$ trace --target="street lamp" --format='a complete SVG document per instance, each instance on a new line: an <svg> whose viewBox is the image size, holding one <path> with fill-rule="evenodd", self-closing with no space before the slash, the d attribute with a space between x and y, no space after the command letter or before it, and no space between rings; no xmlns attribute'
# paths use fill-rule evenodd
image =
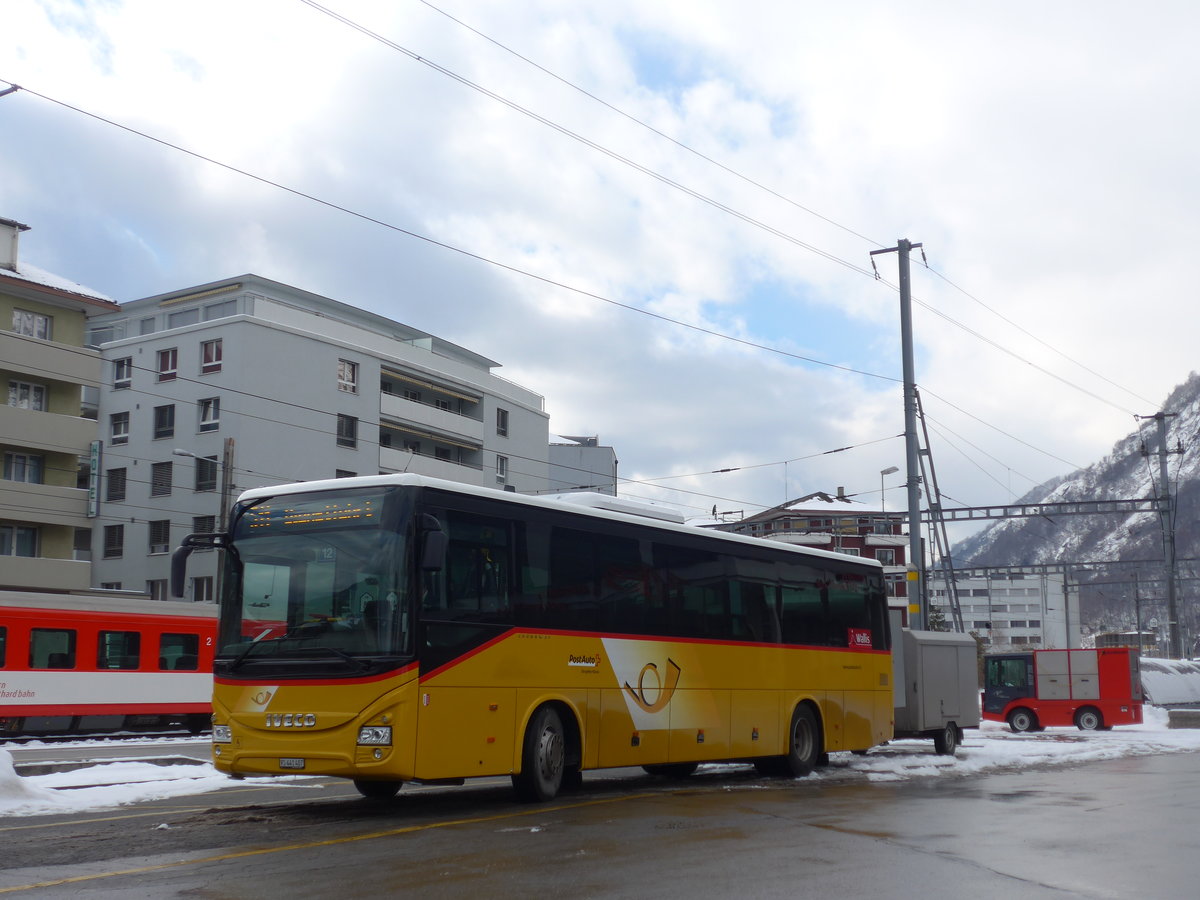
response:
<svg viewBox="0 0 1200 900"><path fill-rule="evenodd" d="M884 477L888 475L895 474L900 470L895 466L890 466L880 471L881 481L881 507L883 512L886 512L886 503L884 489Z"/></svg>
<svg viewBox="0 0 1200 900"><path fill-rule="evenodd" d="M223 534L227 530L228 512L233 489L232 477L234 452L234 438L225 438L223 445L223 454L220 464L220 480L219 503L216 532ZM220 603L222 585L222 566L218 561L214 586L214 598ZM200 460L209 460L209 457L204 457L190 450L176 448L172 450L172 455Z"/></svg>

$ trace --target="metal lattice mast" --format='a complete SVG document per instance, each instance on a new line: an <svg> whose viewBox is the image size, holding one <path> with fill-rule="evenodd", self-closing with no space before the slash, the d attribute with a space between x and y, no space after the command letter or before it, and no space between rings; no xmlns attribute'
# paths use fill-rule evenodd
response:
<svg viewBox="0 0 1200 900"><path fill-rule="evenodd" d="M922 479L928 506L928 521L935 540L937 567L945 581L954 630L959 633L965 633L949 542L930 445L928 431L919 392L915 391L916 404L922 433L923 445L919 452Z"/></svg>

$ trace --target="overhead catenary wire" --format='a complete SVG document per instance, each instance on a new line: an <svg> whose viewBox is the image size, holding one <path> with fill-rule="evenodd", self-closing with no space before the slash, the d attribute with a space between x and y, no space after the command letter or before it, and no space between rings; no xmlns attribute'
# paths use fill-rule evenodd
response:
<svg viewBox="0 0 1200 900"><path fill-rule="evenodd" d="M25 89L28 93L50 102L171 148L244 176L345 213L467 256L497 267L600 301L715 337L775 353L801 361L875 378L893 381L897 379L792 353L669 317L611 299L590 291L586 291L474 253L360 213L229 165L194 152L175 144L160 139L50 97ZM934 309L921 301L916 302L955 325L965 328L950 317ZM1102 402L1108 402L1094 394L1061 379L1065 384L1083 392ZM844 264L844 260L837 259L815 248L805 247ZM703 199L703 195L698 195L681 186L685 191ZM850 265L865 274L865 269ZM763 226L773 232L777 231L769 226ZM741 217L753 223L749 217ZM730 210L735 216L737 211Z"/></svg>
<svg viewBox="0 0 1200 900"><path fill-rule="evenodd" d="M558 74L426 0L418 0L425 6L553 79L692 155L750 185L875 247L884 247L883 243L799 202L696 149ZM1151 402L1089 367L1033 333L997 310L932 266L925 260L925 268L935 276L983 309L1068 362L1115 388L1146 403ZM913 301L939 315L943 314L918 298ZM310 0L300 0L315 9L327 10ZM950 319L951 324L960 325L956 320Z"/></svg>

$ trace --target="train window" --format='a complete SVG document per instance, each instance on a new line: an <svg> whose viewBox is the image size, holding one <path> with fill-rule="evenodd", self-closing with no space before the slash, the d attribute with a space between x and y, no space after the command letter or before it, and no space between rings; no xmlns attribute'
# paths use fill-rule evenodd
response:
<svg viewBox="0 0 1200 900"><path fill-rule="evenodd" d="M6 642L7 628L4 626L0 626L0 668L4 667L6 663Z"/></svg>
<svg viewBox="0 0 1200 900"><path fill-rule="evenodd" d="M199 638L198 634L165 633L160 636L159 659L159 670L185 670L194 671L198 670Z"/></svg>
<svg viewBox="0 0 1200 900"><path fill-rule="evenodd" d="M140 633L131 631L101 631L99 635L97 661L97 669L138 669L140 661Z"/></svg>
<svg viewBox="0 0 1200 900"><path fill-rule="evenodd" d="M76 631L72 629L56 629L32 628L30 638L29 668L34 669L73 669L75 665L76 643Z"/></svg>

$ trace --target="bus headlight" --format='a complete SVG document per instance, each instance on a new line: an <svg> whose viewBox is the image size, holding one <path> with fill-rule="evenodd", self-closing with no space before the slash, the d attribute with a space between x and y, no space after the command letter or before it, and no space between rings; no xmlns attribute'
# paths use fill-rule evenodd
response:
<svg viewBox="0 0 1200 900"><path fill-rule="evenodd" d="M360 746L390 746L392 742L392 728L389 726L362 726L359 731L357 743Z"/></svg>
<svg viewBox="0 0 1200 900"><path fill-rule="evenodd" d="M212 727L212 742L215 744L227 744L232 742L232 733L229 725L224 725L214 724Z"/></svg>

